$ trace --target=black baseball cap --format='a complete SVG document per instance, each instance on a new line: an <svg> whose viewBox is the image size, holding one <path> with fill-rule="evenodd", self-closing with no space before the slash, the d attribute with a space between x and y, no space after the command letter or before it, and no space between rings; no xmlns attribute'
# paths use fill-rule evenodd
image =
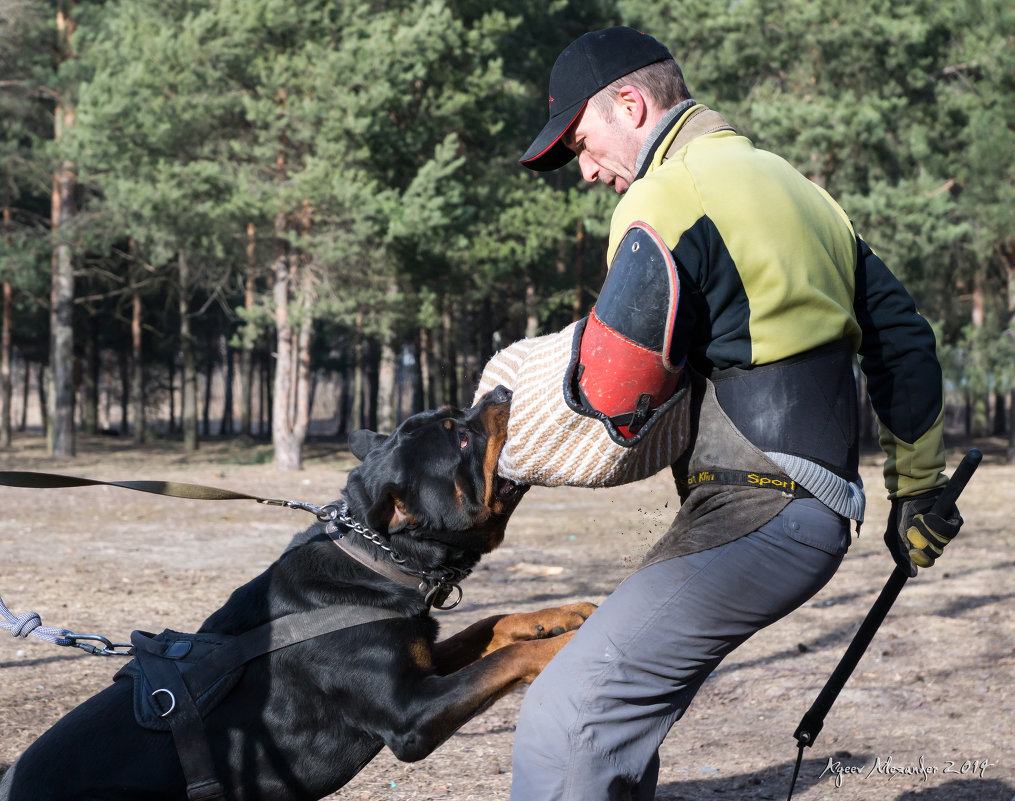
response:
<svg viewBox="0 0 1015 801"><path fill-rule="evenodd" d="M628 27L618 26L585 34L574 41L559 55L551 71L549 82L549 120L520 160L521 164L535 171L550 171L558 169L573 159L575 154L561 142L561 138L585 108L589 98L620 77L653 63L673 58L667 48L650 36Z"/></svg>

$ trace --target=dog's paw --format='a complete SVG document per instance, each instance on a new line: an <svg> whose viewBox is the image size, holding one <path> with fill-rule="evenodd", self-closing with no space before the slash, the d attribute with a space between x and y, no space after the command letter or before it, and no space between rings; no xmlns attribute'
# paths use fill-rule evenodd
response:
<svg viewBox="0 0 1015 801"><path fill-rule="evenodd" d="M574 630L581 626L597 607L589 601L541 610L536 612L510 614L498 621L494 627L494 637L489 650L494 650L514 642L555 637Z"/></svg>
<svg viewBox="0 0 1015 801"><path fill-rule="evenodd" d="M528 659L528 664L522 679L524 683L531 683L546 666L550 661L570 640L576 633L576 628L560 634L545 638L520 642L514 646L526 655Z"/></svg>

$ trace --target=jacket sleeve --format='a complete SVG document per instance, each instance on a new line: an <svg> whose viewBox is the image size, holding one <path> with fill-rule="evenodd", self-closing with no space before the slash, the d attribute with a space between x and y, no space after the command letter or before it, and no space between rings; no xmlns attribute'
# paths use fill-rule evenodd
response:
<svg viewBox="0 0 1015 801"><path fill-rule="evenodd" d="M884 475L890 498L915 495L941 486L946 482L943 434L944 405L942 371L936 355L935 336L928 322L918 313L913 299L868 245L858 238L858 246L854 310L863 335L859 349L860 365L867 379L869 393L878 422L880 444L886 455Z"/></svg>

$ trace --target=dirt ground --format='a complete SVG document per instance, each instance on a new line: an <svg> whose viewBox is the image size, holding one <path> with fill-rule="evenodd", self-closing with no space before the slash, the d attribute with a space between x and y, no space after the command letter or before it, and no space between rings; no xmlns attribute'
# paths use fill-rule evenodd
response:
<svg viewBox="0 0 1015 801"><path fill-rule="evenodd" d="M1011 578L1015 557L1015 467L1002 464L993 442L982 443L987 458L960 502L966 525L939 565L909 583L834 707L814 747L807 750L795 799L841 801L1013 801L1015 790L1015 592ZM13 612L39 611L44 624L126 640L131 630L193 629L239 585L257 574L279 554L293 532L312 522L305 512L261 506L249 501L205 502L170 499L106 487L53 491L0 488L0 595ZM795 756L794 729L833 669L893 567L881 539L886 513L878 464L872 455L861 468L869 492L868 521L832 582L804 607L743 645L715 672L662 747L659 801L785 799ZM667 473L636 485L614 490L533 489L523 500L502 547L487 558L466 584L461 607L438 614L446 634L494 611L523 611L583 599L599 602L633 569L676 512L676 496ZM41 440L28 437L0 456L0 468L59 472L105 479L149 478L205 483L250 493L325 503L337 497L353 461L346 451L326 443L313 444L304 472L276 474L263 447L212 442L190 457L171 444L135 449L112 438L81 439L77 460L59 462L45 458ZM334 798L394 801L508 798L513 731L522 695L520 689L471 722L426 760L404 765L384 751ZM0 771L61 715L106 684L122 661L4 635L0 641ZM952 467L962 452L949 453Z"/></svg>

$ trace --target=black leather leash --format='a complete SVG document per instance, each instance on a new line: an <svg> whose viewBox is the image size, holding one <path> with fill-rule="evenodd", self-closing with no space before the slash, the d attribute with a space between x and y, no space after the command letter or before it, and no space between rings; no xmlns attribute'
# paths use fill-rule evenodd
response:
<svg viewBox="0 0 1015 801"><path fill-rule="evenodd" d="M839 663L812 705L802 718L794 734L798 745L798 753L787 800L791 801L801 766L805 747L811 747L823 726L824 720L845 684L862 657L909 577L907 572L896 566L878 598L867 615ZM971 449L961 461L933 506L931 512L945 518L951 517L957 500L983 457L978 449Z"/></svg>

